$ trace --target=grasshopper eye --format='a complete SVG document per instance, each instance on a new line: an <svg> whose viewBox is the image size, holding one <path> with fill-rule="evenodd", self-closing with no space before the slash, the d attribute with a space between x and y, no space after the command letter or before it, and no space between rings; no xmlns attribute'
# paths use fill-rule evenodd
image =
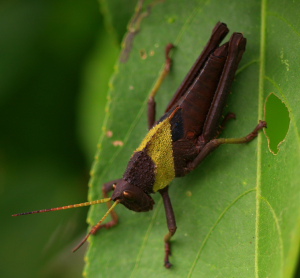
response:
<svg viewBox="0 0 300 278"><path fill-rule="evenodd" d="M126 190L127 191L123 191L123 196L127 201L134 202L134 196L131 192Z"/></svg>
<svg viewBox="0 0 300 278"><path fill-rule="evenodd" d="M125 200L126 198L126 202L131 203L135 203L137 200L135 195L134 192L132 192L128 190L124 190L123 192L123 196Z"/></svg>

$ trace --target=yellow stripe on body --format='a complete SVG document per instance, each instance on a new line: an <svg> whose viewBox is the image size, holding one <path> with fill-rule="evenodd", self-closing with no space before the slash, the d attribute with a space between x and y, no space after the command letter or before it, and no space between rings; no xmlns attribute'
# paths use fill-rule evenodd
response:
<svg viewBox="0 0 300 278"><path fill-rule="evenodd" d="M155 192L166 187L175 177L174 161L173 157L172 140L170 118L166 118L166 119L155 126L151 129L144 139L141 144L136 150L135 152L142 151L147 147L147 152L154 162L156 166L155 181L153 189L154 193Z"/></svg>

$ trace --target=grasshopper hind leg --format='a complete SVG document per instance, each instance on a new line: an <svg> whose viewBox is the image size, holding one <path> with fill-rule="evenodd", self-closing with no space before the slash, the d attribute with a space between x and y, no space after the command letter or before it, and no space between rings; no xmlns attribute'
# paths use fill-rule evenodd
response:
<svg viewBox="0 0 300 278"><path fill-rule="evenodd" d="M234 113L230 112L226 114L221 123L219 127L218 128L216 135L214 138L218 138L219 136L225 128L228 122L233 119L235 120L236 119L236 115Z"/></svg>

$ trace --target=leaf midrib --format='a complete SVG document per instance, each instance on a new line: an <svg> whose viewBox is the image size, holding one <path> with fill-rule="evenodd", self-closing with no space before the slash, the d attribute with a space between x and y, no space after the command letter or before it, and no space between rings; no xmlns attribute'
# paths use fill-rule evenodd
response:
<svg viewBox="0 0 300 278"><path fill-rule="evenodd" d="M261 18L260 41L260 59L259 72L259 76L258 101L259 99L258 108L258 120L262 119L263 103L264 82L265 70L265 45L266 33L265 35L266 27L266 12L267 4L266 0L262 0L261 5ZM262 140L261 136L258 136L257 145L257 169L256 174L257 172L256 191L256 216L255 239L256 237L255 246L255 269L254 267L255 273L255 277L259 277L258 261L259 239L259 232L260 210L261 186L261 177L262 149L261 151Z"/></svg>

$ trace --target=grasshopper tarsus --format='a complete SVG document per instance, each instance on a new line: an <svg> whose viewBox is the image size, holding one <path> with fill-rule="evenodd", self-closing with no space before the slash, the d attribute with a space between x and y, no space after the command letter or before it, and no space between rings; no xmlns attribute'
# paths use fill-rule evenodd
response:
<svg viewBox="0 0 300 278"><path fill-rule="evenodd" d="M175 49L175 45L174 45L171 43L169 43L166 47L165 53L166 57L165 70L167 72L166 74L170 71L172 64L172 60L170 56L170 52L174 47Z"/></svg>
<svg viewBox="0 0 300 278"><path fill-rule="evenodd" d="M164 264L165 268L169 269L173 266L169 261L165 261L165 262Z"/></svg>
<svg viewBox="0 0 300 278"><path fill-rule="evenodd" d="M169 258L171 255L171 243L169 242L165 242L165 252L164 265L166 268L170 268L172 267L172 263L171 265Z"/></svg>

